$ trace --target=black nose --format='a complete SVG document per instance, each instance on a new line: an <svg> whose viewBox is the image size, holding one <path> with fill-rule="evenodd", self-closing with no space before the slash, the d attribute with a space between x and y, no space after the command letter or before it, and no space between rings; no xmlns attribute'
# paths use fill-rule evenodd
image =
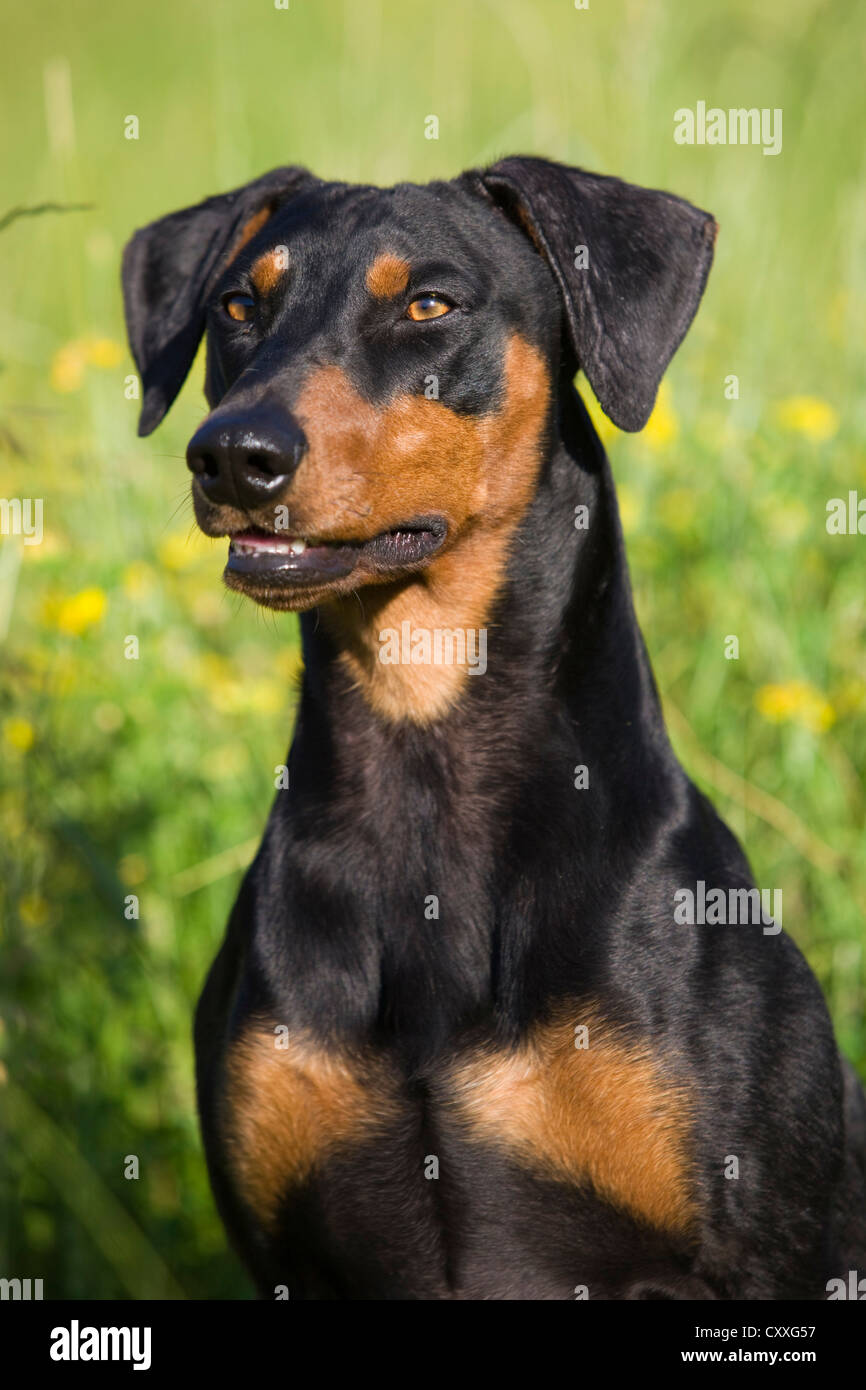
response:
<svg viewBox="0 0 866 1390"><path fill-rule="evenodd" d="M208 501L233 505L246 509L260 506L276 499L291 478L307 448L307 440L301 428L287 413L261 410L222 414L217 410L206 420L190 441L187 450L187 463Z"/></svg>

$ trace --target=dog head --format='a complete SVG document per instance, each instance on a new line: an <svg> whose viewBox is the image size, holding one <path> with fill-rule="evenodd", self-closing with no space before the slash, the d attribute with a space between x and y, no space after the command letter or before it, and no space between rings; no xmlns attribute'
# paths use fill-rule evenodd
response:
<svg viewBox="0 0 866 1390"><path fill-rule="evenodd" d="M242 188L168 216L135 233L124 255L123 278L129 337L143 383L142 435L158 425L185 380L203 333L207 344L206 396L212 411L190 441L187 454L197 520L206 534L231 538L225 582L270 607L301 610L337 600L365 586L436 586L459 564L483 571L487 602L501 581L510 540L539 483L559 381L582 366L606 414L625 430L641 429L651 410L661 376L694 316L711 265L714 220L678 198L535 158L514 157L446 183L378 188L322 182L301 168L278 169Z"/></svg>

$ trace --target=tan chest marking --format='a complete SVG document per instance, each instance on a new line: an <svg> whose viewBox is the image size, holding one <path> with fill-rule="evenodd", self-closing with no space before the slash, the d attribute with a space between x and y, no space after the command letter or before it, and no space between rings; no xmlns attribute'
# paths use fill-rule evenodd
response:
<svg viewBox="0 0 866 1390"><path fill-rule="evenodd" d="M512 1153L516 1158L552 1177L591 1185L599 1195L636 1217L657 1227L687 1231L697 1215L689 1162L690 1108L688 1093L681 1084L665 1078L647 1046L626 1038L578 1005L573 1014L560 1013L554 1021L535 1028L526 1042L513 1051L483 1050L457 1060L444 1084L461 1123L475 1139ZM588 1047L575 1048L575 1027L587 1026Z"/></svg>
<svg viewBox="0 0 866 1390"><path fill-rule="evenodd" d="M276 1046L276 1034L251 1028L232 1046L226 1062L227 1077L224 1128L231 1170L243 1199L266 1226L272 1224L286 1188L301 1182L324 1160L342 1147L350 1147L387 1130L398 1114L395 1076L378 1059L325 1050L302 1034L289 1034L287 1046Z"/></svg>

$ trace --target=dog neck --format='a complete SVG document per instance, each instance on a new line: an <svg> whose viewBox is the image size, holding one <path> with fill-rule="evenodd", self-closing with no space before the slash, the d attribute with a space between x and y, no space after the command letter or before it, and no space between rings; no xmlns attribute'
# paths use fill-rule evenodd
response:
<svg viewBox="0 0 866 1390"><path fill-rule="evenodd" d="M577 723L582 744L614 744L618 764L628 747L667 746L653 678L634 613L613 482L604 453L577 393L571 387L559 397L554 445L543 467L534 500L511 536L484 537L478 531L452 550L434 583L363 590L335 611L301 617L305 672L299 735L309 727L326 728L338 761L343 744L354 758L362 747L393 759L399 749L447 761L459 756L471 767L474 748L497 748L504 758L529 747L535 757L557 730ZM483 567L502 561L503 580L491 609L480 607L491 582Z"/></svg>
<svg viewBox="0 0 866 1390"><path fill-rule="evenodd" d="M390 720L375 710L349 672L335 631L311 613L302 618L305 672L286 790L277 794L261 855L286 902L258 924L271 956L296 978L296 990L325 959L334 985L328 994L317 974L318 1026L360 1030L383 1026L427 1049L499 1000L505 1017L516 1023L533 1004L522 994L528 977L542 990L555 990L556 955L544 955L548 930L556 933L565 900L578 921L594 912L599 896L618 902L647 839L658 834L685 779L667 742L648 663L633 612L612 479L603 452L578 399L565 401L536 495L513 541L505 584L488 623L487 672L465 678L458 700L442 717L425 723ZM340 984L349 973L358 986L349 1004ZM574 526L579 506L589 508L588 529ZM522 965L526 952L540 952L529 973ZM578 768L587 769L590 791L575 776Z"/></svg>

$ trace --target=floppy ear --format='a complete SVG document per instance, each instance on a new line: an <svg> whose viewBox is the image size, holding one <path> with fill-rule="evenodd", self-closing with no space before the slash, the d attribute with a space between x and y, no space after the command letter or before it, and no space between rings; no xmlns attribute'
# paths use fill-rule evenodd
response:
<svg viewBox="0 0 866 1390"><path fill-rule="evenodd" d="M279 168L242 187L164 217L137 231L124 250L122 272L124 303L129 342L142 379L143 397L138 434L147 436L162 420L178 393L190 369L204 329L207 297L218 274L284 201L304 187L319 181L300 167Z"/></svg>
<svg viewBox="0 0 866 1390"><path fill-rule="evenodd" d="M508 157L480 174L481 183L497 204L522 225L547 260L559 285L574 353L606 414L622 429L640 430L650 415L662 375L694 317L710 269L717 226L710 215L671 195L533 157Z"/></svg>

